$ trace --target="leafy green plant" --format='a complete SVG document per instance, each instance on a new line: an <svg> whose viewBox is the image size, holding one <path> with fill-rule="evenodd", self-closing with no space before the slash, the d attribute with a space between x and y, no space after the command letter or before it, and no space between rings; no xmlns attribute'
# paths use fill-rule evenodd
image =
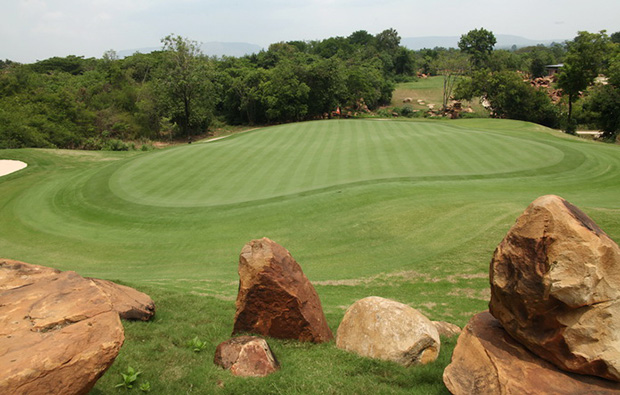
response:
<svg viewBox="0 0 620 395"><path fill-rule="evenodd" d="M151 390L151 385L149 381L144 381L146 382L141 383L139 387L139 389L143 392L150 392Z"/></svg>
<svg viewBox="0 0 620 395"><path fill-rule="evenodd" d="M206 346L206 342L201 341L197 336L188 342L188 346L195 352L199 352L203 350Z"/></svg>
<svg viewBox="0 0 620 395"><path fill-rule="evenodd" d="M141 372L137 371L133 368L130 366L128 366L126 373L120 373L123 379L123 381L115 386L117 388L124 388L127 390L132 389Z"/></svg>

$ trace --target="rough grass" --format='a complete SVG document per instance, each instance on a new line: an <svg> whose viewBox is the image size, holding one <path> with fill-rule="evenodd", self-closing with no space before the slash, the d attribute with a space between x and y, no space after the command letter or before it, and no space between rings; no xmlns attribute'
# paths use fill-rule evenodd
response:
<svg viewBox="0 0 620 395"><path fill-rule="evenodd" d="M474 120L421 122L340 120L276 126L220 140L143 153L81 153L52 150L0 150L0 158L24 160L28 168L0 179L0 245L1 256L122 282L151 294L158 306L156 319L150 323L125 323L127 341L114 365L95 387L94 394L116 393L121 374L129 365L143 372L140 379L151 383L153 393L364 393L445 393L441 376L455 342L444 342L439 361L429 366L405 369L386 362L366 360L337 350L332 342L321 346L269 340L284 369L267 379L239 380L212 365L215 346L230 336L238 278L236 273L239 250L251 239L267 236L288 248L317 288L331 329L335 332L346 308L357 299L375 294L407 303L436 320L446 320L463 326L474 313L485 310L488 302L488 264L494 248L524 208L538 196L551 193L561 195L587 212L614 240L620 240L620 147L576 139L535 125L516 121ZM205 350L195 354L185 344L196 336L209 343Z"/></svg>
<svg viewBox="0 0 620 395"><path fill-rule="evenodd" d="M395 91L393 93L391 105L397 107L410 106L415 110L429 110L428 104L432 104L436 110L440 109L442 105L443 95L443 76L435 76L416 80L416 81L397 84ZM476 100L463 102L463 108L470 107L478 116L486 116L487 112L481 104ZM411 98L414 100L410 103L403 103L404 98ZM424 104L420 104L417 100L422 100Z"/></svg>

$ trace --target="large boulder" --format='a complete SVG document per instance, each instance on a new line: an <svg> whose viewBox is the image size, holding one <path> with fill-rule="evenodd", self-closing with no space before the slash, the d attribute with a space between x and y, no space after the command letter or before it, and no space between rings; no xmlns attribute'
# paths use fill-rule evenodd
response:
<svg viewBox="0 0 620 395"><path fill-rule="evenodd" d="M605 379L562 371L554 365L536 356L508 335L497 320L485 311L473 317L463 331L454 350L451 362L444 371L443 380L449 391L454 395L487 394L523 395L528 394L600 394L617 394L620 389L620 384Z"/></svg>
<svg viewBox="0 0 620 395"><path fill-rule="evenodd" d="M620 381L620 248L581 210L560 197L550 195L537 198L522 214L495 251L490 268L491 295L490 310L509 334L536 354L565 370Z"/></svg>
<svg viewBox="0 0 620 395"><path fill-rule="evenodd" d="M113 307L119 314L122 319L131 320L137 320L146 321L152 318L155 313L155 305L153 300L146 294L129 287L106 280L91 278L95 285L109 297Z"/></svg>
<svg viewBox="0 0 620 395"><path fill-rule="evenodd" d="M113 308L108 297L92 282L71 271L63 272L42 269L13 261L0 261L0 279L15 278L18 285L3 283L0 293L0 378L0 393L23 394L86 394L112 363L117 355L124 340L124 331L118 314ZM9 273L13 268L24 269L22 276L17 272ZM37 281L32 280L38 274L43 274Z"/></svg>
<svg viewBox="0 0 620 395"><path fill-rule="evenodd" d="M414 308L392 300L372 296L357 301L347 310L337 332L336 347L367 357L393 361L404 366L429 363L437 358L440 347L440 340L438 332L434 324L426 317Z"/></svg>
<svg viewBox="0 0 620 395"><path fill-rule="evenodd" d="M318 295L298 264L287 250L268 238L254 240L245 245L240 254L238 271L240 279L236 307L233 334L244 333L254 333L277 338L316 342L325 342L331 340L333 336L327 324Z"/></svg>
<svg viewBox="0 0 620 395"><path fill-rule="evenodd" d="M0 292L12 289L30 285L43 279L56 277L60 272L59 270L43 266L35 265L13 260L5 259L0 259Z"/></svg>
<svg viewBox="0 0 620 395"><path fill-rule="evenodd" d="M439 335L450 338L459 336L462 331L460 327L454 324L448 322L442 321L431 321L437 329Z"/></svg>
<svg viewBox="0 0 620 395"><path fill-rule="evenodd" d="M217 346L214 359L214 363L222 368L230 370L233 375L245 377L264 377L279 370L279 364L266 341L260 337L250 336L241 336L221 343Z"/></svg>

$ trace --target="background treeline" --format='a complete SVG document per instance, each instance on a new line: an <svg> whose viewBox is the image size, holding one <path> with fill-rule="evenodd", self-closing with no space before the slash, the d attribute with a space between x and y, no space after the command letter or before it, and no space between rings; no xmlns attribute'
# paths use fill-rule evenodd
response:
<svg viewBox="0 0 620 395"><path fill-rule="evenodd" d="M492 116L529 121L574 133L578 127L601 130L605 139L615 141L620 127L620 31L609 36L604 31L593 33L582 31L574 39L563 44L546 47L531 47L512 51L492 50L496 40L492 33L484 29L475 29L462 36L459 45L460 53L468 57L468 70L459 74L465 76L455 85L453 97L457 99L471 99L475 97L483 99ZM542 89L529 81L546 74L545 65L563 63L550 86ZM446 70L437 70L439 74L455 73L455 66ZM551 96L555 96L556 102L552 101Z"/></svg>
<svg viewBox="0 0 620 395"><path fill-rule="evenodd" d="M399 34L391 28L375 35L360 30L347 37L336 37L315 41L295 41L272 44L267 50L240 58L226 57L218 59L202 55L196 42L174 35L162 38L163 50L118 59L114 51L108 51L99 59L73 56L49 58L29 65L0 60L0 148L45 147L121 150L131 149L134 143L203 135L218 125L267 124L323 118L338 108L344 113L372 110L389 103L396 83L415 79L418 74L443 75L445 80L444 107L449 106L449 100L482 97L487 102L492 116L521 119L569 129L579 123L618 131L618 45L614 44L614 35L581 33L573 42L508 50L496 50L494 34L483 29L474 30L462 36L458 49L437 48L413 51L401 46ZM564 99L565 105L554 105L544 93L524 82L524 75L536 77L546 74L545 65L563 62L573 63L571 77L560 81L571 99ZM584 93L597 74L603 72L611 74L608 86ZM580 61L589 58L589 64Z"/></svg>
<svg viewBox="0 0 620 395"><path fill-rule="evenodd" d="M364 31L357 32L346 38L332 38L320 41L279 43L271 45L268 50L240 58L212 58L201 55L196 42L172 34L162 40L164 50L145 54L138 54L119 60L114 51L107 51L101 59L75 57L51 58L31 64L18 64L10 61L0 62L0 148L43 147L98 149L129 149L128 141L158 140L203 134L215 124L261 124L297 121L322 117L339 108L367 107L373 109L390 102L395 80L414 75L415 70L412 52L400 46L400 36L392 28L374 36Z"/></svg>

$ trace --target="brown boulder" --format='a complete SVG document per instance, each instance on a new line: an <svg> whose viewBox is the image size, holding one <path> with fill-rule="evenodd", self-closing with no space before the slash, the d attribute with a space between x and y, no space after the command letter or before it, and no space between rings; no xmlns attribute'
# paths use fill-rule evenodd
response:
<svg viewBox="0 0 620 395"><path fill-rule="evenodd" d="M148 321L155 314L155 306L153 301L149 296L130 287L125 286L106 280L91 278L85 278L93 282L104 294L108 296L112 304L113 309L117 311L122 319ZM7 259L0 259L0 292L11 289L33 284L42 280L56 277L62 272L56 269Z"/></svg>
<svg viewBox="0 0 620 395"><path fill-rule="evenodd" d="M448 322L442 321L432 321L436 328L440 337L442 336L450 338L451 337L459 336L462 331L460 327L454 324Z"/></svg>
<svg viewBox="0 0 620 395"><path fill-rule="evenodd" d="M152 318L155 313L155 306L153 300L146 294L129 287L106 280L91 278L95 285L109 297L113 307L119 314L122 319L133 320L139 320L146 321Z"/></svg>
<svg viewBox="0 0 620 395"><path fill-rule="evenodd" d="M233 375L247 377L263 377L279 370L279 364L266 341L260 337L248 336L241 336L221 343L217 346L214 359L214 363L222 368L230 370Z"/></svg>
<svg viewBox="0 0 620 395"><path fill-rule="evenodd" d="M57 276L60 272L59 270L47 267L35 265L13 260L4 259L0 259L0 292L32 284L42 279L49 278Z"/></svg>
<svg viewBox="0 0 620 395"><path fill-rule="evenodd" d="M620 385L615 382L591 376L581 375L562 371L552 364L534 355L505 332L498 321L487 312L475 315L463 330L452 355L452 360L445 370L443 376L444 383L450 392L455 395L490 394L522 395L527 394L589 394L593 395L616 394L620 391Z"/></svg>
<svg viewBox="0 0 620 395"><path fill-rule="evenodd" d="M356 301L346 312L337 332L337 347L366 357L393 361L405 366L424 364L434 361L438 356L440 345L440 340L438 332L434 324L426 317L418 311L407 305L389 299L373 296Z"/></svg>
<svg viewBox="0 0 620 395"><path fill-rule="evenodd" d="M560 197L549 195L536 199L518 219L494 253L490 270L491 292L490 310L509 334L536 354L565 370L620 381L620 248L589 217L576 207Z"/></svg>
<svg viewBox="0 0 620 395"><path fill-rule="evenodd" d="M85 394L92 388L99 377L105 372L115 359L124 340L123 328L117 312L113 310L109 298L90 281L70 271L53 273L49 270L41 270L37 267L13 261L1 261L0 270L2 279L12 278L17 279L18 286L4 284L0 294L0 378L0 393L23 394ZM6 272L12 268L23 270L21 275ZM44 274L36 281L32 281L37 274Z"/></svg>
<svg viewBox="0 0 620 395"><path fill-rule="evenodd" d="M241 251L238 268L240 279L236 307L233 335L245 332L280 338L316 342L323 342L331 340L333 336L327 324L318 295L298 264L286 249L266 237L259 240L254 240L245 245Z"/></svg>

